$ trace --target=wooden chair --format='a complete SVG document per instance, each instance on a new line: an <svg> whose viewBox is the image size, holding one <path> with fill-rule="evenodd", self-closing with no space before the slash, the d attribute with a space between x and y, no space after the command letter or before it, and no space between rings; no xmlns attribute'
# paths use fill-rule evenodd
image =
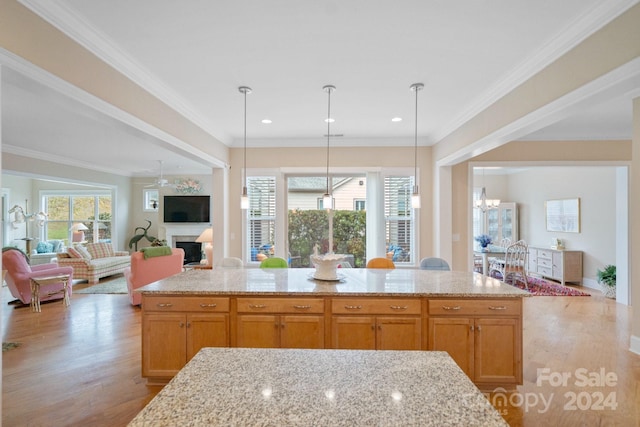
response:
<svg viewBox="0 0 640 427"><path fill-rule="evenodd" d="M448 263L444 259L435 257L428 257L421 260L419 268L423 270L433 270L450 271L450 267Z"/></svg>
<svg viewBox="0 0 640 427"><path fill-rule="evenodd" d="M260 265L260 268L288 268L288 264L286 260L284 258L276 257L270 257L272 258L267 258L262 261Z"/></svg>
<svg viewBox="0 0 640 427"><path fill-rule="evenodd" d="M489 270L490 277L494 271L500 273L503 282L507 283L511 280L511 284L515 284L519 277L524 284L525 288L528 288L527 268L528 266L528 246L525 241L521 240L508 246L506 250L503 262L491 262Z"/></svg>
<svg viewBox="0 0 640 427"><path fill-rule="evenodd" d="M375 257L377 258L373 258L368 261L366 266L367 268L390 269L395 269L395 265L393 261L389 259L380 257Z"/></svg>

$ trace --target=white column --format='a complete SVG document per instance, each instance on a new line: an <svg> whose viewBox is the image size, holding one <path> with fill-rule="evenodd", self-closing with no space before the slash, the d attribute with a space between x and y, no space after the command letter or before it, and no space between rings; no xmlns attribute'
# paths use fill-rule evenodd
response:
<svg viewBox="0 0 640 427"><path fill-rule="evenodd" d="M215 265L227 255L229 251L229 238L228 234L230 229L228 217L230 209L240 210L239 206L230 206L228 190L229 188L229 167L223 168L214 168L212 171L212 215L213 241L213 265Z"/></svg>
<svg viewBox="0 0 640 427"><path fill-rule="evenodd" d="M368 172L366 177L367 181L367 205L366 227L367 231L366 252L366 256L367 260L377 257L386 257L385 227L384 208L384 184L382 175L378 172Z"/></svg>
<svg viewBox="0 0 640 427"><path fill-rule="evenodd" d="M637 196L640 189L640 97L633 99L633 122L632 145L632 156L629 181L629 211L631 239L629 264L630 268L631 287L630 291L633 310L632 329L630 341L630 350L635 353L640 354L640 239L640 197Z"/></svg>

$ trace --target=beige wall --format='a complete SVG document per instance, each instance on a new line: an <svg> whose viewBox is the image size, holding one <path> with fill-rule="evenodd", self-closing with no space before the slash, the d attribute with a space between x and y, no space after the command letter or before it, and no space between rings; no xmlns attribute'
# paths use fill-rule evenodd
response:
<svg viewBox="0 0 640 427"><path fill-rule="evenodd" d="M353 171L380 168L414 168L414 147L337 147L330 150L330 173L339 173L346 170ZM248 148L247 153L247 165L249 175L260 169L271 169L326 174L326 148L278 148L274 149ZM242 218L239 207L242 182L243 149L230 149L231 161L229 219L229 256L242 257ZM418 151L420 184L422 207L419 212L421 225L419 243L421 250L420 257L429 256L433 245L433 237L430 232L432 220L432 190L431 147L420 147Z"/></svg>

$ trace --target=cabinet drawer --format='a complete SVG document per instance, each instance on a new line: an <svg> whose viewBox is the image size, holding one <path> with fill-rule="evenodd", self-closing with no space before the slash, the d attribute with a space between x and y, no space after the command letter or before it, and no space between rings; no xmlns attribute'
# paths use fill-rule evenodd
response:
<svg viewBox="0 0 640 427"><path fill-rule="evenodd" d="M541 249L537 249L537 254L538 258L546 258L551 259L553 255L553 252L549 250Z"/></svg>
<svg viewBox="0 0 640 427"><path fill-rule="evenodd" d="M320 298L237 298L237 312L242 313L324 313L324 299Z"/></svg>
<svg viewBox="0 0 640 427"><path fill-rule="evenodd" d="M537 263L539 267L552 268L552 260L547 258L538 258Z"/></svg>
<svg viewBox="0 0 640 427"><path fill-rule="evenodd" d="M199 312L229 312L229 298L219 297L188 297L166 296L143 296L143 308L145 312L176 312L180 311Z"/></svg>
<svg viewBox="0 0 640 427"><path fill-rule="evenodd" d="M537 273L548 277L553 277L553 272L551 267L546 267L538 266L537 271Z"/></svg>
<svg viewBox="0 0 640 427"><path fill-rule="evenodd" d="M521 303L519 299L515 298L514 299L504 300L483 299L465 300L435 299L428 300L429 313L431 316L436 315L451 315L455 316L464 315L517 315L521 313Z"/></svg>
<svg viewBox="0 0 640 427"><path fill-rule="evenodd" d="M355 299L332 299L332 314L412 314L417 315L421 314L421 303L419 299Z"/></svg>

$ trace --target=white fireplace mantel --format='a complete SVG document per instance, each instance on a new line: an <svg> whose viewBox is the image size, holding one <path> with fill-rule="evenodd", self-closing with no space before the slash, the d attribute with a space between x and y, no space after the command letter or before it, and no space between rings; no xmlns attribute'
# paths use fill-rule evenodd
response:
<svg viewBox="0 0 640 427"><path fill-rule="evenodd" d="M159 227L159 238L167 240L167 245L174 246L174 237L179 236L198 236L207 228L212 226L208 223L198 223L196 224L166 224Z"/></svg>

